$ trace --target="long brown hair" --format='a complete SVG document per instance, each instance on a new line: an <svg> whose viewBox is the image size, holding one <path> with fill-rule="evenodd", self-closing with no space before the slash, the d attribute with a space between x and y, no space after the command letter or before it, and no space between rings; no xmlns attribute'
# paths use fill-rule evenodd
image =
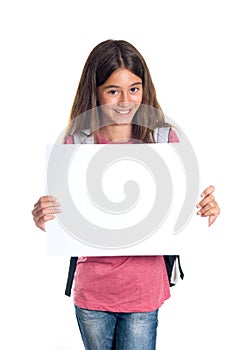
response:
<svg viewBox="0 0 247 350"><path fill-rule="evenodd" d="M136 113L132 121L132 133L135 138L145 142L154 142L153 131L156 127L166 126L164 116L161 108L157 100L155 88L147 65L143 57L137 49L131 44L123 40L107 40L98 44L90 53L84 66L75 97L71 110L68 127L66 131L65 137L81 132L82 130L89 129L93 132L100 128L100 119L99 106L97 102L97 88L105 82L113 72L120 68L125 68L142 79L143 91L142 105Z"/></svg>

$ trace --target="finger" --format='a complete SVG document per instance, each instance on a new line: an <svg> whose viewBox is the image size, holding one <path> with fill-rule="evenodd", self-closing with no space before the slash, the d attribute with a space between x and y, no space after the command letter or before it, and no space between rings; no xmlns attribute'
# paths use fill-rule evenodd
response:
<svg viewBox="0 0 247 350"><path fill-rule="evenodd" d="M206 206L206 207L202 209L199 212L198 210L198 214L202 216L202 217L206 217L212 215L218 215L218 209L219 208L215 207Z"/></svg>
<svg viewBox="0 0 247 350"><path fill-rule="evenodd" d="M210 215L208 219L208 225L209 227L214 223L218 216L219 215Z"/></svg>
<svg viewBox="0 0 247 350"><path fill-rule="evenodd" d="M215 203L215 199L214 195L210 194L209 194L204 198L197 204L197 208L202 208L207 205L207 204L211 202L211 203Z"/></svg>
<svg viewBox="0 0 247 350"><path fill-rule="evenodd" d="M41 203L48 202L56 202L57 198L55 196L49 195L44 196L40 197L38 201L34 204L34 208L35 207L41 204Z"/></svg>
<svg viewBox="0 0 247 350"><path fill-rule="evenodd" d="M205 198L207 196L211 194L215 191L215 187L212 185L209 186L202 192L201 197Z"/></svg>
<svg viewBox="0 0 247 350"><path fill-rule="evenodd" d="M43 208L39 210L36 209L36 211L34 210L35 211L34 218L35 221L39 221L39 220L47 215L53 215L61 213L61 209L58 207L45 207L47 208Z"/></svg>
<svg viewBox="0 0 247 350"><path fill-rule="evenodd" d="M61 209L60 204L55 202L56 203L51 204L50 202L46 202L43 204L44 208L40 207L43 205L38 206L33 209L31 213L33 216L34 221L36 221L40 219L43 216L47 214L56 214L61 213Z"/></svg>
<svg viewBox="0 0 247 350"><path fill-rule="evenodd" d="M34 213L46 208L53 208L55 209L60 208L60 203L56 201L43 201L38 203L37 203L34 208L33 211Z"/></svg>
<svg viewBox="0 0 247 350"><path fill-rule="evenodd" d="M55 215L53 215L49 214L44 216L38 220L35 220L35 225L39 228L43 230L44 232L46 231L45 226L45 224L46 222L55 218Z"/></svg>
<svg viewBox="0 0 247 350"><path fill-rule="evenodd" d="M211 202L210 202L199 210L197 213L197 214L206 217L204 216L217 215L217 217L220 213L220 209L217 203L218 202L213 201Z"/></svg>

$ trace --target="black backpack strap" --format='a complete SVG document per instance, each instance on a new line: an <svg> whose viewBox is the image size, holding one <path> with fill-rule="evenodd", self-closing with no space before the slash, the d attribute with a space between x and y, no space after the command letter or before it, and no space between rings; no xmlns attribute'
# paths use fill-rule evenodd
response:
<svg viewBox="0 0 247 350"><path fill-rule="evenodd" d="M178 255L177 255L179 267L180 274L180 278L183 279L184 278L184 274L181 266L180 260L180 256Z"/></svg>
<svg viewBox="0 0 247 350"><path fill-rule="evenodd" d="M180 274L180 278L182 279L184 278L184 274L181 265L180 260L180 256L178 255L165 255L164 258L165 263L167 272L168 278L170 285L171 286L175 286L173 285L175 284L171 283L171 279L173 267L176 260L177 258L178 260L178 262Z"/></svg>
<svg viewBox="0 0 247 350"><path fill-rule="evenodd" d="M77 264L78 257L71 257L70 260L69 268L68 273L67 282L66 284L65 295L70 296L71 294L71 292L73 281L76 268L76 264Z"/></svg>

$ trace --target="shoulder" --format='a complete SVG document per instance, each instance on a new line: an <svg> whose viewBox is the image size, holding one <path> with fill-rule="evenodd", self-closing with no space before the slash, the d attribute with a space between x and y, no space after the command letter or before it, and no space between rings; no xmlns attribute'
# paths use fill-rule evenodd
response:
<svg viewBox="0 0 247 350"><path fill-rule="evenodd" d="M85 129L87 130L83 130L80 132L72 135L68 135L65 139L63 143L66 144L92 144L94 143L94 139L92 134L89 129Z"/></svg>
<svg viewBox="0 0 247 350"><path fill-rule="evenodd" d="M174 129L170 126L167 127L161 127L157 128L154 130L154 134L155 142L158 143L170 143L179 142L179 139Z"/></svg>

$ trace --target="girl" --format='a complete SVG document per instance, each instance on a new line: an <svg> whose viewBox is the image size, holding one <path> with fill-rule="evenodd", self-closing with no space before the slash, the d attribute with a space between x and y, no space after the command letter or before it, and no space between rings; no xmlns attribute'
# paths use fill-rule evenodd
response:
<svg viewBox="0 0 247 350"><path fill-rule="evenodd" d="M163 142L177 142L178 138L171 125L166 123L160 106L156 97L156 92L147 66L144 59L137 49L127 42L122 40L106 40L95 47L89 55L84 67L72 108L70 118L64 139L64 143L125 143L142 142L146 143ZM77 260L74 284L74 300L76 316L83 341L86 350L108 350L112 349L125 350L141 349L151 350L155 349L158 311L164 301L170 297L169 282L163 256L122 256L120 257L81 257ZM45 231L45 223L54 218L54 214L61 212L60 206L54 197L49 195L41 197L35 205L32 213L36 226ZM199 209L198 214L208 218L209 226L215 221L220 211L213 195L214 187L210 185L203 193L203 199L196 205ZM155 113L155 117L141 106L150 106L161 113ZM160 131L163 136L161 141L158 137Z"/></svg>

